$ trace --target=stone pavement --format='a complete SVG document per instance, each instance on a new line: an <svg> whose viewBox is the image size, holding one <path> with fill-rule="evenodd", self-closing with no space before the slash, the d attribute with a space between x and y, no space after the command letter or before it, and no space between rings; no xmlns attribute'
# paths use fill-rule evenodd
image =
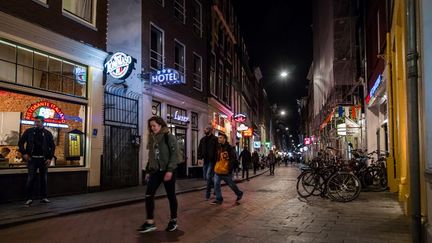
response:
<svg viewBox="0 0 432 243"><path fill-rule="evenodd" d="M50 198L52 203L48 204L42 204L36 199L31 207L25 207L23 202L17 202L0 204L0 229L3 228L32 221L75 213L84 212L111 207L145 201L145 194L146 186L132 187L107 191L73 195ZM205 181L201 178L193 179L178 179L176 185L176 190L178 194L194 191L205 190ZM167 196L163 186L160 186L156 196L157 198ZM252 178L266 172L268 170L259 170L256 175L250 174L250 178ZM238 182L244 181L241 178Z"/></svg>
<svg viewBox="0 0 432 243"><path fill-rule="evenodd" d="M405 217L394 193L384 192L362 192L356 201L345 203L337 203L324 198L316 197L305 200L297 198L295 186L298 169L294 167L277 167L275 176L265 174L247 182L240 183L239 188L245 192L244 197L239 204L235 203L235 194L227 187L223 188L224 201L223 205L210 205L208 201L203 200L203 191L197 191L178 195L179 207L178 221L180 226L176 232L164 232L169 216L169 207L166 198L156 200L155 220L158 230L147 234L139 234L136 230L145 220L145 206L143 202L100 210L57 217L7 228L0 230L0 242L18 242L44 243L55 242L61 243L74 242L209 242L213 243L240 242L362 242L370 243L377 242L410 242L409 219Z"/></svg>

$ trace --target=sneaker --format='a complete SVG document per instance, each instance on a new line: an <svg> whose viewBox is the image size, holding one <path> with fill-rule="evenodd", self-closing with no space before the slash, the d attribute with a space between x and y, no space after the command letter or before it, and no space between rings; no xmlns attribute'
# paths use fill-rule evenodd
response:
<svg viewBox="0 0 432 243"><path fill-rule="evenodd" d="M213 201L209 204L216 205L221 205L222 203L222 201L216 200Z"/></svg>
<svg viewBox="0 0 432 243"><path fill-rule="evenodd" d="M177 220L175 219L171 219L168 224L167 229L166 227L165 231L170 232L172 232L176 230L177 228Z"/></svg>
<svg viewBox="0 0 432 243"><path fill-rule="evenodd" d="M43 200L42 198L40 202L43 203L50 203L50 200L46 199L48 198L43 198Z"/></svg>
<svg viewBox="0 0 432 243"><path fill-rule="evenodd" d="M30 199L25 202L25 206L30 207L33 202L34 201Z"/></svg>
<svg viewBox="0 0 432 243"><path fill-rule="evenodd" d="M241 194L237 196L236 201L237 202L241 200L242 198L244 193L242 191Z"/></svg>
<svg viewBox="0 0 432 243"><path fill-rule="evenodd" d="M154 223L153 224L145 222L138 230L140 233L149 233L147 232L155 231L156 229L156 227Z"/></svg>

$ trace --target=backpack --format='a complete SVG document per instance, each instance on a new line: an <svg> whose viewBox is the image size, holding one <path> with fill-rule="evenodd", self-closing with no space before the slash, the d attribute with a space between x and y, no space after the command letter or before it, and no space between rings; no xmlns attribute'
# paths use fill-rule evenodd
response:
<svg viewBox="0 0 432 243"><path fill-rule="evenodd" d="M176 151L177 155L177 164L180 164L185 162L184 160L184 156L180 149L179 150L179 145L177 141L176 140L177 146L177 148L174 147L172 143L171 145L169 142L169 137L168 133L165 133L164 136L164 140L166 145L168 146L170 153L170 155L172 151Z"/></svg>

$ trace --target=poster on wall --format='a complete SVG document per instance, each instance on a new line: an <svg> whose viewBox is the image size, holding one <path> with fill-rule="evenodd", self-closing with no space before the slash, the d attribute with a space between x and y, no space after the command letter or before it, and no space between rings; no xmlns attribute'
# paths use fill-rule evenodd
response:
<svg viewBox="0 0 432 243"><path fill-rule="evenodd" d="M20 121L21 113L19 112L0 112L0 145L7 146L14 146L18 145L20 126Z"/></svg>
<svg viewBox="0 0 432 243"><path fill-rule="evenodd" d="M65 156L67 160L79 160L82 155L83 157L83 140L84 142L83 134L82 132L76 129L73 130L67 133L65 151Z"/></svg>

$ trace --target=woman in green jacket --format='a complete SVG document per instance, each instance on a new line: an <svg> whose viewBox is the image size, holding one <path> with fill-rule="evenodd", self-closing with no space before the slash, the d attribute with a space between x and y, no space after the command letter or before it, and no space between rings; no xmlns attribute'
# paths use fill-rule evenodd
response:
<svg viewBox="0 0 432 243"><path fill-rule="evenodd" d="M147 147L149 154L149 158L146 169L147 192L146 193L146 206L147 220L140 228L138 232L145 233L157 230L154 221L154 196L160 184L163 183L168 197L170 208L171 218L165 231L171 232L177 230L177 201L175 191L175 170L178 162L177 150L178 150L176 137L170 133L170 132L165 121L161 117L155 116L148 120L149 137Z"/></svg>

